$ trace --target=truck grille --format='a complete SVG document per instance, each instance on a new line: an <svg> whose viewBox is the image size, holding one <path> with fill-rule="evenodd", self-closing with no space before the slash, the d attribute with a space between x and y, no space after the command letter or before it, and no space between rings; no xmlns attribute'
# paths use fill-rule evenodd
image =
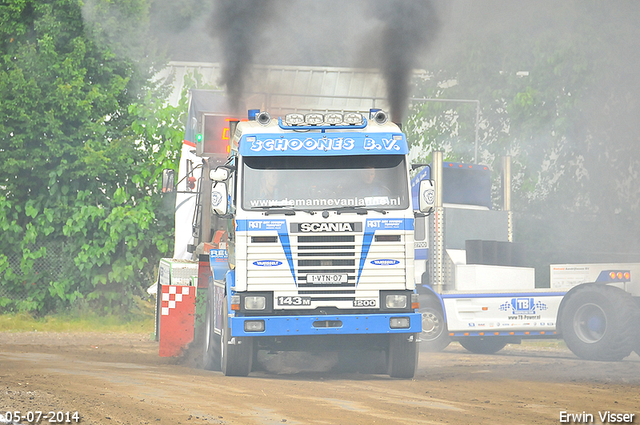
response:
<svg viewBox="0 0 640 425"><path fill-rule="evenodd" d="M376 237L366 236L363 230L346 233L326 232L322 234L304 234L300 232L291 232L285 237L280 236L275 240L268 240L266 235L259 235L260 239L247 244L246 259L247 268L246 281L250 291L270 290L280 296L300 296L311 299L315 303L333 306L342 301L344 306L350 305L349 301L358 298L374 298L378 296L379 288L392 289L404 289L406 284L405 253L404 238L400 232L394 233L376 231ZM366 259L361 258L362 253L366 253Z"/></svg>
<svg viewBox="0 0 640 425"><path fill-rule="evenodd" d="M335 295L355 295L356 267L355 235L315 235L313 236L297 236L297 252L298 256L296 273L298 280L298 295L326 295L335 300ZM306 281L309 274L328 275L347 275L347 281L339 284L329 283L310 283ZM355 297L348 297L349 300Z"/></svg>

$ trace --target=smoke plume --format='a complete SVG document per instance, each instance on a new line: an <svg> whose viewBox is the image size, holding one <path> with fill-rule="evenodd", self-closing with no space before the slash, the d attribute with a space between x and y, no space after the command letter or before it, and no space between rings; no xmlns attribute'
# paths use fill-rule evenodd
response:
<svg viewBox="0 0 640 425"><path fill-rule="evenodd" d="M377 18L382 24L380 47L381 63L380 67L386 83L387 96L391 111L392 121L401 123L407 108L412 71L416 68L421 56L436 36L438 28L438 20L433 6L430 1L424 0L411 1L401 0L378 0L372 6Z"/></svg>
<svg viewBox="0 0 640 425"><path fill-rule="evenodd" d="M393 120L399 123L405 114L413 69L420 66L422 57L438 31L438 21L434 7L429 0L379 0L348 3L332 0L327 0L319 4L307 1L253 0L217 0L210 19L210 35L220 43L219 57L222 64L222 77L220 83L226 85L226 91L236 104L245 90L246 78L253 63L271 63L280 65L353 66L356 61L352 46L361 52L357 62L379 67L386 83L387 95Z"/></svg>
<svg viewBox="0 0 640 425"><path fill-rule="evenodd" d="M244 90L245 79L253 62L255 53L261 46L261 32L270 21L271 16L274 12L275 8L274 0L219 0L214 7L210 22L210 33L213 38L218 39L221 45L222 71L220 84L224 84L231 100L231 109L238 111Z"/></svg>

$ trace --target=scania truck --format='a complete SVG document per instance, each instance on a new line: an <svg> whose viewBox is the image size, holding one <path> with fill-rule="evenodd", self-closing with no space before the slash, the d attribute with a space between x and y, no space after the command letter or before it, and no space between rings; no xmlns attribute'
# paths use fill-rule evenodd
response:
<svg viewBox="0 0 640 425"><path fill-rule="evenodd" d="M422 330L414 274L414 217L430 213L434 201L432 182L427 179L419 185L419 211L414 212L410 187L410 169L407 140L397 124L389 122L386 112L374 109L366 112L291 113L274 119L266 111L252 110L244 120L224 119L229 125L218 142L223 146L207 148L207 136L196 135L195 154L203 162L190 169L199 168L193 223L194 239L189 250L197 258L209 258L210 278L200 272L195 286L197 300L203 300L203 362L206 369L220 369L226 375L245 376L250 373L258 351L320 351L376 353L385 359L386 374L400 378L413 378L418 362L418 336ZM160 314L175 314L175 297L165 288L158 291ZM207 131L207 113L192 110L194 131ZM198 308L189 310L186 321L198 321ZM172 176L165 175L165 190L172 190ZM175 286L170 278L164 277L164 286ZM179 295L190 289L178 288L170 291ZM190 175L181 175L181 180L188 181ZM159 320L158 327L169 327ZM165 276L172 272L167 265Z"/></svg>

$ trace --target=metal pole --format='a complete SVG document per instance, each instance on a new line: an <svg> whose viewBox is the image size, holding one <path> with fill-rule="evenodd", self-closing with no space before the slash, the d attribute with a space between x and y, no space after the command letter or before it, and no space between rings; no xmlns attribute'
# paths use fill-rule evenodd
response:
<svg viewBox="0 0 640 425"><path fill-rule="evenodd" d="M512 220L511 201L511 156L504 156L502 160L503 186L503 210L507 211L508 221L508 241L513 242Z"/></svg>
<svg viewBox="0 0 640 425"><path fill-rule="evenodd" d="M432 258L431 277L432 287L437 293L441 293L444 288L445 281L444 270L444 214L442 189L443 185L442 181L443 167L443 153L435 150L432 154L432 178L435 184L435 206L433 216L433 223L431 227L433 236L432 241Z"/></svg>

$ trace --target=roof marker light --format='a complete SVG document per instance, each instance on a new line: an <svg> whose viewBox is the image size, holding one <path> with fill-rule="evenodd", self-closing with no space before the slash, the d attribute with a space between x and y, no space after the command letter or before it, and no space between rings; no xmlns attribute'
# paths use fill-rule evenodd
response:
<svg viewBox="0 0 640 425"><path fill-rule="evenodd" d="M251 120L251 121L256 119L256 117L260 112L260 110L258 109L252 109L248 110L248 119Z"/></svg>

